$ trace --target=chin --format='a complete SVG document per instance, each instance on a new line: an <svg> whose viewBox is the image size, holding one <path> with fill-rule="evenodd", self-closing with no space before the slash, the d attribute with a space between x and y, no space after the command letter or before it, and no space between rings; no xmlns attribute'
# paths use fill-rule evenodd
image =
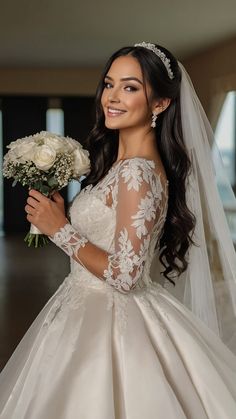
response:
<svg viewBox="0 0 236 419"><path fill-rule="evenodd" d="M123 127L119 124L106 122L105 123L106 128L115 130L120 129Z"/></svg>
<svg viewBox="0 0 236 419"><path fill-rule="evenodd" d="M118 123L118 121L106 121L105 119L105 124L106 128L116 130L126 129L131 128L131 125L130 124Z"/></svg>

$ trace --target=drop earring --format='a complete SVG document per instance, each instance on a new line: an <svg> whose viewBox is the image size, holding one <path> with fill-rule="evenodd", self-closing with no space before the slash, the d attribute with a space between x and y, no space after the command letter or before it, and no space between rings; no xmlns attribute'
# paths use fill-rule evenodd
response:
<svg viewBox="0 0 236 419"><path fill-rule="evenodd" d="M152 120L151 127L153 128L157 127L156 126L157 113L153 112L152 116Z"/></svg>

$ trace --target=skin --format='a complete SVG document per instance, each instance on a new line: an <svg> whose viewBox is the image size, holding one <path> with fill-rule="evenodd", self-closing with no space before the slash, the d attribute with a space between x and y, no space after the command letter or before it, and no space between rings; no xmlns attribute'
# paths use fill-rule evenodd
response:
<svg viewBox="0 0 236 419"><path fill-rule="evenodd" d="M142 157L156 161L159 167L163 167L157 150L154 132L151 126L151 120L152 112L158 114L164 111L170 105L170 99L166 98L159 100L153 100L148 107L144 86L144 82L140 65L134 57L130 56L123 56L116 59L112 64L108 72L104 81L105 85L102 96L101 101L105 116L105 124L107 128L119 130L119 143L117 160L135 157ZM28 221L38 227L41 232L49 236L53 236L59 229L69 222L65 216L64 201L60 194L57 191L50 200L39 192L33 189L29 191L29 195L25 209ZM112 109L122 110L123 112L118 115L108 111ZM147 94L150 98L151 92L150 85L146 85Z"/></svg>
<svg viewBox="0 0 236 419"><path fill-rule="evenodd" d="M41 232L49 236L53 236L59 229L65 225L68 221L65 215L64 199L62 197L58 192L54 193L51 200L39 192L33 189L29 190L29 195L25 209L27 216L27 220L31 223L35 225Z"/></svg>
<svg viewBox="0 0 236 419"><path fill-rule="evenodd" d="M166 109L170 102L170 99L155 100L148 106L144 88L144 82L140 65L138 61L132 56L121 56L113 62L105 78L105 87L102 95L101 102L105 116L105 124L107 128L119 130L119 135L118 160L136 156L149 158L147 156L158 157L154 132L150 125L152 114L154 111L157 115ZM122 115L116 116L109 115L109 107L126 111ZM147 83L146 88L148 97L151 97L151 88Z"/></svg>

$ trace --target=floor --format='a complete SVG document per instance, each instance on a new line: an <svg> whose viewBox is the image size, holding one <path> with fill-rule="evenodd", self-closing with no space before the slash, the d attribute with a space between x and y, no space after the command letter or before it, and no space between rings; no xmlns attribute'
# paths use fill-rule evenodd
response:
<svg viewBox="0 0 236 419"><path fill-rule="evenodd" d="M69 258L58 248L52 243L43 248L28 248L23 240L24 236L19 235L15 236L0 237L0 371L2 369L11 355L17 345L37 315L61 283L69 271Z"/></svg>

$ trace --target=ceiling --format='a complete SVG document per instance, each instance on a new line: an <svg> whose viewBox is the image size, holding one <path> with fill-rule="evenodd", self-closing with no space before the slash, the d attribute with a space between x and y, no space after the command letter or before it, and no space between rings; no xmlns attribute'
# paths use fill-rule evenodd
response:
<svg viewBox="0 0 236 419"><path fill-rule="evenodd" d="M113 51L125 45L131 45L136 42L144 41L155 42L168 48L180 59L186 58L219 42L236 35L236 0L134 0L96 0L35 0L0 0L0 66L42 67L96 66L102 64Z"/></svg>

